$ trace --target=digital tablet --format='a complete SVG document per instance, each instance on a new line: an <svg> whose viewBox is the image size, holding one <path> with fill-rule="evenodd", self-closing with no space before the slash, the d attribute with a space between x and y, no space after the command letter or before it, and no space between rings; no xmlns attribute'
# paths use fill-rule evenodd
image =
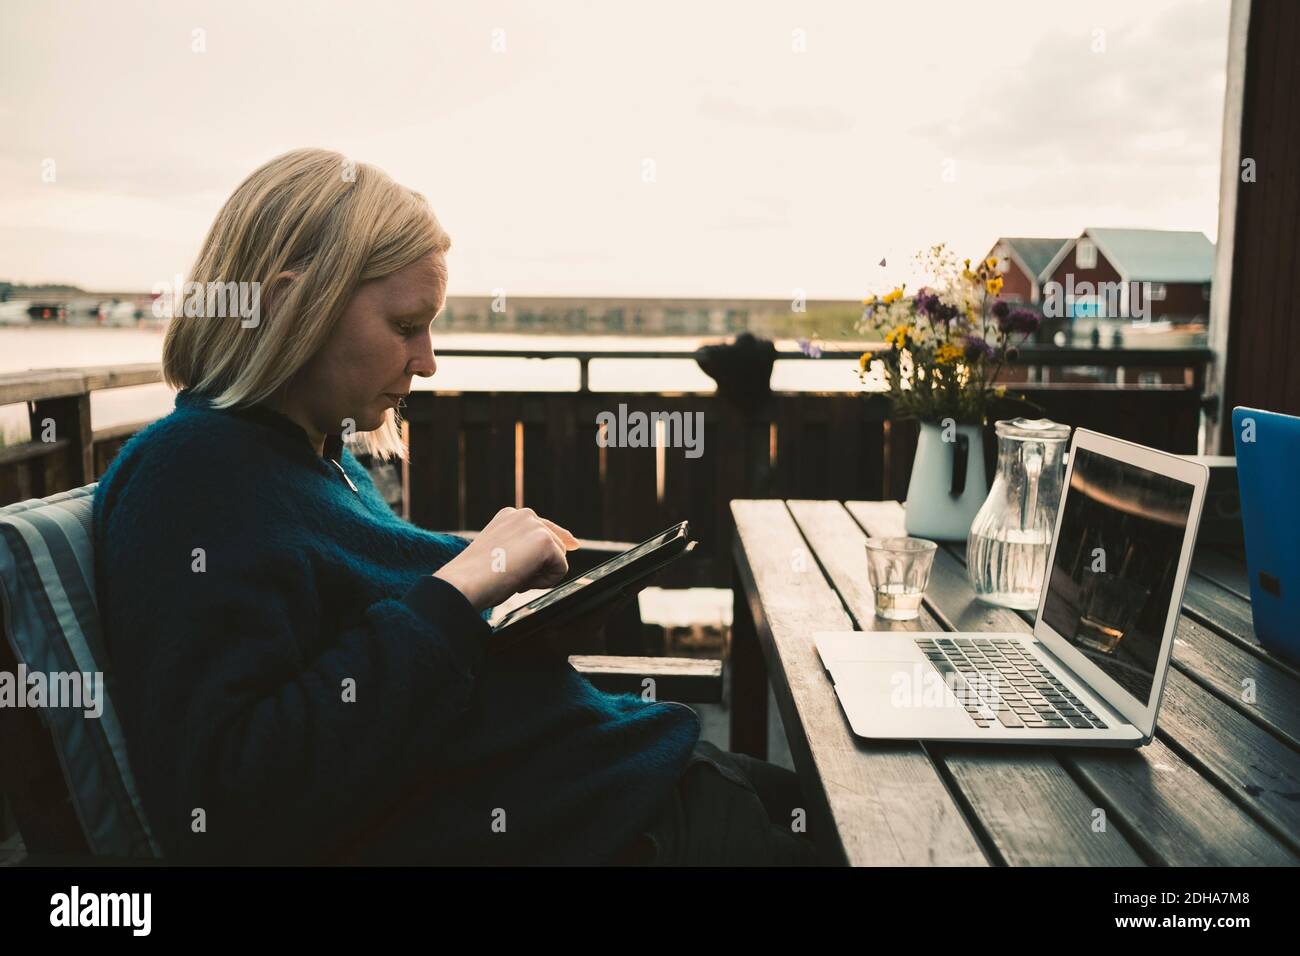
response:
<svg viewBox="0 0 1300 956"><path fill-rule="evenodd" d="M559 585L507 614L493 628L493 643L499 649L510 641L544 627L563 624L618 598L629 589L637 589L648 578L667 564L692 550L697 542L689 539L689 522L683 521L631 549Z"/></svg>

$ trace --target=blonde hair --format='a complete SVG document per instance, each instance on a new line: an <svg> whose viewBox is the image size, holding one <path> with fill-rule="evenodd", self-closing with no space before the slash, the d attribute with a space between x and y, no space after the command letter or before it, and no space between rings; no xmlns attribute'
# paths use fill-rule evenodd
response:
<svg viewBox="0 0 1300 956"><path fill-rule="evenodd" d="M265 402L286 386L327 339L360 283L392 274L435 251L446 252L451 243L422 194L398 184L377 167L352 161L337 152L311 148L288 152L259 167L238 186L217 215L187 280L209 290L210 283L257 282L263 291L259 322L246 328L238 317L215 319L176 313L166 330L161 373L166 384L204 396L214 408L241 407ZM355 437L360 451L382 459L407 457L400 422L391 409L381 427ZM286 271L298 274L286 287L276 278Z"/></svg>

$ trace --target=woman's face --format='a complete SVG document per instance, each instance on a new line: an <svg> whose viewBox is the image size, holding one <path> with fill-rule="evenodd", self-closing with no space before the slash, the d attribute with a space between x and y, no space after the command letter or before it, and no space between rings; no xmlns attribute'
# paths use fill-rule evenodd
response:
<svg viewBox="0 0 1300 956"><path fill-rule="evenodd" d="M355 292L340 320L324 345L295 378L285 412L305 427L320 452L326 434L343 431L351 418L353 432L370 431L382 425L388 408L396 406L396 397L409 393L413 376L432 376L436 368L429 327L446 302L447 269L444 254L435 252L388 276L363 283Z"/></svg>

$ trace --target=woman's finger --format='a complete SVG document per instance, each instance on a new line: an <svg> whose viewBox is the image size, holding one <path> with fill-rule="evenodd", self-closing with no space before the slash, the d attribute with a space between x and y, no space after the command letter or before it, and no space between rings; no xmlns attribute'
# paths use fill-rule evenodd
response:
<svg viewBox="0 0 1300 956"><path fill-rule="evenodd" d="M566 550L573 550L580 547L578 540L571 532L554 522L539 516L539 519L553 532L557 535L562 547Z"/></svg>

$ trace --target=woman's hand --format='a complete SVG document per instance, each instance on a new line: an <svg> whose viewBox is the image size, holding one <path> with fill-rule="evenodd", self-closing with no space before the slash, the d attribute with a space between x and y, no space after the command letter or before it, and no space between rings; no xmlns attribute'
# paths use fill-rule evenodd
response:
<svg viewBox="0 0 1300 956"><path fill-rule="evenodd" d="M530 508L517 509L508 507L502 509L463 551L433 574L456 587L478 612L497 604L521 590L552 587L560 582L568 572L566 552L579 546L576 538L568 531L555 523L540 517Z"/></svg>

